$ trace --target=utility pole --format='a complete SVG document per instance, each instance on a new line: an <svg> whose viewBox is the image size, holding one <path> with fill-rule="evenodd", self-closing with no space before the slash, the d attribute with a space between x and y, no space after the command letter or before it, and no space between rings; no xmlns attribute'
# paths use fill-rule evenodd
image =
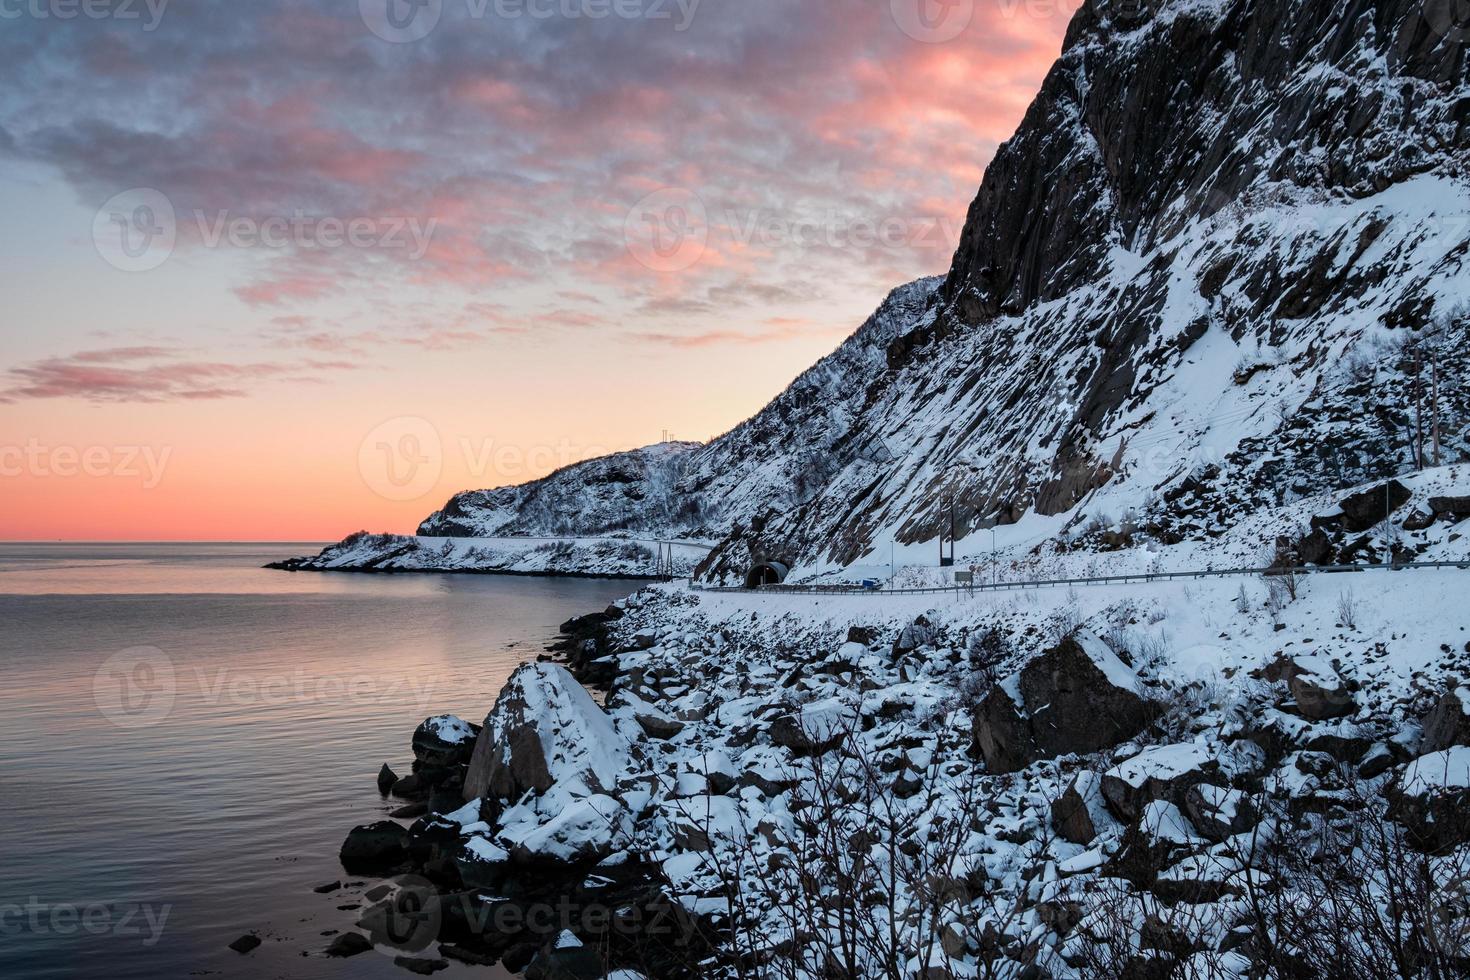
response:
<svg viewBox="0 0 1470 980"><path fill-rule="evenodd" d="M1439 352L1440 346L1436 339L1436 343L1430 348L1431 366L1431 384L1432 442L1433 462L1436 467L1441 465L1441 439L1440 416L1439 381Z"/></svg>
<svg viewBox="0 0 1470 980"><path fill-rule="evenodd" d="M1423 470L1425 465L1424 447L1422 341L1416 341L1414 347L1414 374L1412 386L1415 413L1414 436L1414 455L1416 470Z"/></svg>
<svg viewBox="0 0 1470 980"><path fill-rule="evenodd" d="M1386 481L1384 485L1385 512L1384 533L1386 556L1386 563L1391 569L1394 561L1392 542L1390 481Z"/></svg>

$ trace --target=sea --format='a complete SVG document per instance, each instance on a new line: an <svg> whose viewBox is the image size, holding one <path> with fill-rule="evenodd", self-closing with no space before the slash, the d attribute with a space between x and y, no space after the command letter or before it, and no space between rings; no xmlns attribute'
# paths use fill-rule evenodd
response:
<svg viewBox="0 0 1470 980"><path fill-rule="evenodd" d="M406 774L413 729L426 718L447 712L480 723L515 666L544 652L563 620L603 608L638 587L625 581L478 576L285 573L262 568L269 561L317 552L320 543L271 544L0 544L0 976L12 979L207 977L371 978L411 976L378 951L343 960L322 956L333 935L351 928L373 882L345 874L336 860L339 846L351 827L383 818L398 805L381 799L374 780L383 762ZM508 977L497 969L454 964L439 976ZM246 955L228 947L246 933L263 941Z"/></svg>

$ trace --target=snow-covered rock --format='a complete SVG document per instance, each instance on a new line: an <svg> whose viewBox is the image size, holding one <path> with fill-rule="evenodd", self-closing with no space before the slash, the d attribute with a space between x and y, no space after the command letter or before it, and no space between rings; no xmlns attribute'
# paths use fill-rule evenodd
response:
<svg viewBox="0 0 1470 980"><path fill-rule="evenodd" d="M1151 747L1103 774L1102 791L1111 809L1125 820L1137 820L1151 803L1163 801L1176 805L1182 803L1189 788L1206 779L1219 766L1208 753L1194 742Z"/></svg>
<svg viewBox="0 0 1470 980"><path fill-rule="evenodd" d="M1459 686L1450 688L1423 722L1424 733L1421 749L1426 754L1436 753L1457 746L1470 745L1470 690Z"/></svg>
<svg viewBox="0 0 1470 980"><path fill-rule="evenodd" d="M1136 734L1156 713L1138 677L1095 635L1083 629L1029 662L1020 672L997 686L975 709L974 737L978 748L992 772L1011 772L1038 759L1070 753L1086 753L1113 746Z"/></svg>
<svg viewBox="0 0 1470 980"><path fill-rule="evenodd" d="M500 694L476 742L465 781L465 799L488 797L512 803L528 793L545 794L555 786L562 794L585 797L613 790L630 762L628 743L617 731L606 714L563 666L549 663L531 663L518 668Z"/></svg>
<svg viewBox="0 0 1470 980"><path fill-rule="evenodd" d="M1414 842L1424 849L1437 852L1470 842L1470 746L1457 746L1425 755L1408 765L1388 794L1392 802L1390 814L1405 826Z"/></svg>

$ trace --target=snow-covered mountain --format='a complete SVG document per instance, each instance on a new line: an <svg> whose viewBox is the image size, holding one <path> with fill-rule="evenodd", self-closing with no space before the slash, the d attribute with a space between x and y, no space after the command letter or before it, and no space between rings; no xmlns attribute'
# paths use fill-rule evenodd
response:
<svg viewBox="0 0 1470 980"><path fill-rule="evenodd" d="M1216 534L1237 512L1412 469L1418 453L1445 462L1467 458L1466 299L1470 297L1470 99L1464 29L1453 20L1454 4L1401 0L1159 0L1122 4L1088 1L1070 24L1063 51L1014 137L998 150L972 207L948 276L898 288L864 327L753 418L706 446L659 447L582 464L525 487L463 494L423 524L425 535L590 534L625 531L719 542L702 571L712 577L739 574L754 557L782 557L809 573L850 565L898 543L933 541L954 522L961 540L987 524L1106 522L1127 512L1130 526L1172 541Z"/></svg>

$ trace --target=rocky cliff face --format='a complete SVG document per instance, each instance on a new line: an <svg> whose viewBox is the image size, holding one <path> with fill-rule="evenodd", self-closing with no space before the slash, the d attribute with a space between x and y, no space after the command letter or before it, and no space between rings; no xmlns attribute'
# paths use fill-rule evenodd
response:
<svg viewBox="0 0 1470 980"><path fill-rule="evenodd" d="M1470 100L1466 48L1470 30L1442 0L1153 0L1128 4L1089 2L1076 14L1062 54L1014 137L999 150L975 199L948 277L899 289L865 328L757 416L709 446L677 453L613 511L595 505L559 531L635 527L722 541L704 571L734 574L755 555L782 555L809 570L851 564L886 543L934 540L955 512L961 537L984 524L1124 507L1171 534L1205 533L1224 515L1184 516L1181 486L1193 500L1232 499L1268 478L1276 498L1350 484L1413 465L1432 363L1438 363L1442 460L1463 459L1470 408L1463 386L1464 325L1453 316L1470 295L1465 265L1470 236ZM433 533L491 526L531 534L550 529L541 489L461 497L424 526ZM1426 331L1447 318L1446 333L1430 345Z"/></svg>

